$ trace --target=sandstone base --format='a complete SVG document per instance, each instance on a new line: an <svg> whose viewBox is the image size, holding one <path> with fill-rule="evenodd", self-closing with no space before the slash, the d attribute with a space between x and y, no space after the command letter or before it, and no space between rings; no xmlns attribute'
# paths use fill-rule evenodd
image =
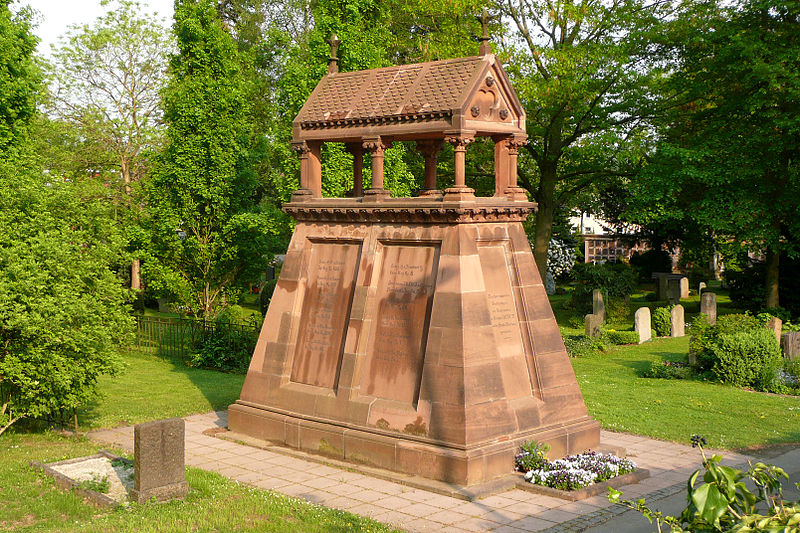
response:
<svg viewBox="0 0 800 533"><path fill-rule="evenodd" d="M142 504L149 502L152 498L157 502L164 502L176 499L184 499L188 493L189 489L188 482L183 482L142 490L131 489L129 500Z"/></svg>
<svg viewBox="0 0 800 533"><path fill-rule="evenodd" d="M479 198L471 202L445 202L438 196L364 204L358 199L323 199L287 204L284 209L298 221L239 400L228 412L231 431L317 453L463 485L483 483L509 473L519 444L530 439L549 443L554 456L583 451L599 445L599 425L589 418L522 225L534 205L502 198Z"/></svg>

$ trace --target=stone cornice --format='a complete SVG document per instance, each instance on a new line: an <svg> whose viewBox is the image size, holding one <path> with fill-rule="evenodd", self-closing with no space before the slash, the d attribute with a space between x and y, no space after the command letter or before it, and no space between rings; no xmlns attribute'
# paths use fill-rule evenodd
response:
<svg viewBox="0 0 800 533"><path fill-rule="evenodd" d="M439 205L431 206L313 206L296 203L285 204L282 210L297 221L340 222L392 222L415 223L479 223L502 222L522 222L536 209L535 204L521 201L520 205L508 206L476 206L472 207Z"/></svg>

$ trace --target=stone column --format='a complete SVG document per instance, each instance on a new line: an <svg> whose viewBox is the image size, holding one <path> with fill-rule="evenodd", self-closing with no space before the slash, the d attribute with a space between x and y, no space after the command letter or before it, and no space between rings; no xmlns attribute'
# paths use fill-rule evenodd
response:
<svg viewBox="0 0 800 533"><path fill-rule="evenodd" d="M321 190L321 142L316 141L314 142L308 142L309 151L307 160L308 180L308 188L311 190L313 199L322 197Z"/></svg>
<svg viewBox="0 0 800 533"><path fill-rule="evenodd" d="M425 163L425 184L424 189L420 192L419 196L437 196L443 193L437 189L437 167L438 155L442 148L443 144L441 140L433 140L431 141L423 141L417 142L417 149L424 155Z"/></svg>
<svg viewBox="0 0 800 533"><path fill-rule="evenodd" d="M445 191L445 200L450 201L474 201L474 189L467 187L465 183L465 171L466 147L475 139L471 135L459 134L446 137L445 141L454 146L454 185Z"/></svg>
<svg viewBox="0 0 800 533"><path fill-rule="evenodd" d="M353 197L359 197L363 196L363 147L361 143L347 143L346 148L353 156L354 160L353 167Z"/></svg>
<svg viewBox="0 0 800 533"><path fill-rule="evenodd" d="M392 145L379 137L365 140L362 145L364 150L370 152L371 157L372 183L371 187L363 193L365 202L376 202L389 197L390 193L384 187L384 163L385 151Z"/></svg>
<svg viewBox="0 0 800 533"><path fill-rule="evenodd" d="M525 190L518 186L517 181L517 164L519 148L527 143L527 138L524 136L516 136L507 141L508 149L508 185L505 190L505 194L511 201L529 201Z"/></svg>
<svg viewBox="0 0 800 533"><path fill-rule="evenodd" d="M494 155L495 183L495 192L494 197L505 196L506 189L509 185L509 167L510 161L508 144L510 139L509 137L497 137L493 139L495 140Z"/></svg>
<svg viewBox="0 0 800 533"><path fill-rule="evenodd" d="M293 193L291 201L294 202L310 200L313 194L308 185L308 156L310 149L305 141L292 142L292 149L300 158L300 187Z"/></svg>

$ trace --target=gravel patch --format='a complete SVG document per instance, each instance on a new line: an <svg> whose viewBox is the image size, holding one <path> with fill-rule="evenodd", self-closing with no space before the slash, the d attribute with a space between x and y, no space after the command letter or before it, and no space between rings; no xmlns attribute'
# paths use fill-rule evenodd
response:
<svg viewBox="0 0 800 533"><path fill-rule="evenodd" d="M91 457L83 460L64 464L53 464L47 465L52 469L72 479L79 484L84 481L108 479L110 489L104 494L118 503L124 503L128 501L128 493L134 486L134 470L132 465L124 464L112 466L111 459L104 457Z"/></svg>

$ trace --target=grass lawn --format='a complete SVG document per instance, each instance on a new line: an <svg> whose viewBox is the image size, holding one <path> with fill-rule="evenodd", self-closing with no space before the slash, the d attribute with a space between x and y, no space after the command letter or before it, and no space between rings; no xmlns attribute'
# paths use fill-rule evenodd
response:
<svg viewBox="0 0 800 533"><path fill-rule="evenodd" d="M377 522L345 512L327 509L275 493L242 486L219 475L187 467L187 477L191 490L185 501L156 505L131 505L128 509L102 510L87 504L71 492L64 492L56 488L51 480L28 466L30 459L48 462L95 453L100 446L84 439L77 440L48 433L7 433L2 436L3 449L0 462L0 531L19 531L154 532L218 531L233 532L386 532L395 530Z"/></svg>
<svg viewBox="0 0 800 533"><path fill-rule="evenodd" d="M108 427L133 424L146 421L225 409L239 397L244 379L243 374L232 374L187 367L182 362L151 355L132 352L124 356L127 367L123 374L115 377L104 376L99 383L104 398L78 412L80 426L85 428Z"/></svg>
<svg viewBox="0 0 800 533"><path fill-rule="evenodd" d="M730 449L786 442L800 442L800 397L790 397L751 392L715 383L699 381L651 379L638 377L653 361L686 360L688 349L688 337L659 339L641 345L612 347L602 354L571 359L579 383L589 412L605 429L633 433L663 439L687 443L692 433L707 437L710 446Z"/></svg>

